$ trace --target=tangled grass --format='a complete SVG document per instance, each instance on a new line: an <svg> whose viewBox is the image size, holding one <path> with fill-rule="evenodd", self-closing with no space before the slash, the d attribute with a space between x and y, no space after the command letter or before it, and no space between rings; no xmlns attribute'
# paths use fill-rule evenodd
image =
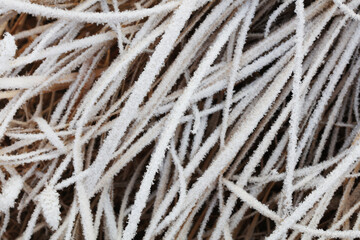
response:
<svg viewBox="0 0 360 240"><path fill-rule="evenodd" d="M203 0L0 0L0 171L1 190L0 199L1 224L0 234L2 239L236 239L360 239L360 172L359 56L360 30L359 0L219 0L215 1Z"/></svg>

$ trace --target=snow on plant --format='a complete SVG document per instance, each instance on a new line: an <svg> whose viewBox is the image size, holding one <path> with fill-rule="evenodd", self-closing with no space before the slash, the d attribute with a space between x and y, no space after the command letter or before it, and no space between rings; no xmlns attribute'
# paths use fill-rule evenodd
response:
<svg viewBox="0 0 360 240"><path fill-rule="evenodd" d="M165 0L159 1L81 0L0 0L0 225L0 239L18 239L202 239L277 239L353 239L360 238L359 194L360 124L359 120L360 68L360 16L357 12L360 0L288 0L284 1L250 0Z"/></svg>

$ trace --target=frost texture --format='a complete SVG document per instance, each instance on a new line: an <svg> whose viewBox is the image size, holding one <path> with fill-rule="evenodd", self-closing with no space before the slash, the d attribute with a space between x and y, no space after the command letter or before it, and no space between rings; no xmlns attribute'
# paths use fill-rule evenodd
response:
<svg viewBox="0 0 360 240"><path fill-rule="evenodd" d="M15 39L10 33L6 32L3 37L3 38L0 42L0 74L7 69L8 66L15 56L17 48L15 41Z"/></svg>
<svg viewBox="0 0 360 240"><path fill-rule="evenodd" d="M291 0L279 1L257 0L170 0L146 0L131 1L109 0L0 0L0 227L0 238L9 239L117 239L237 239L241 238L254 239L355 239L360 238L360 172L360 80L360 20L358 0Z"/></svg>
<svg viewBox="0 0 360 240"><path fill-rule="evenodd" d="M48 224L53 230L57 229L61 220L60 213L59 193L53 188L48 186L39 194L38 198L39 204L41 208L42 213L45 219Z"/></svg>
<svg viewBox="0 0 360 240"><path fill-rule="evenodd" d="M0 196L0 211L5 213L6 212L15 205L15 200L17 199L20 192L23 186L23 181L21 177L19 176L13 176L4 183L2 187L2 192Z"/></svg>

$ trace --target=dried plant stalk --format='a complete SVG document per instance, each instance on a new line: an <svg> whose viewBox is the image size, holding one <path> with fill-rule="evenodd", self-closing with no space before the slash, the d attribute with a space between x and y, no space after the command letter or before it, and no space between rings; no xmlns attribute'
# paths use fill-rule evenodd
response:
<svg viewBox="0 0 360 240"><path fill-rule="evenodd" d="M360 239L359 171L360 167L359 76L360 16L357 12L360 5L359 0L269 0L185 0L181 1L63 0L0 0L0 183L0 235L2 239L266 239Z"/></svg>

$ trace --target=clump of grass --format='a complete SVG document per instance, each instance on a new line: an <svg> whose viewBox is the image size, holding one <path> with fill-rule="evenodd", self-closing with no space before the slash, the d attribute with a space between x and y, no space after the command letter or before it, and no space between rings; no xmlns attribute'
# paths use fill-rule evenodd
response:
<svg viewBox="0 0 360 240"><path fill-rule="evenodd" d="M360 31L358 9L360 1L322 0L316 1L288 0L284 1L246 0L121 1L117 0L0 0L0 170L1 192L0 196L1 234L2 239L205 239L309 239L360 238L359 189L360 125L359 121L360 67L359 51Z"/></svg>

